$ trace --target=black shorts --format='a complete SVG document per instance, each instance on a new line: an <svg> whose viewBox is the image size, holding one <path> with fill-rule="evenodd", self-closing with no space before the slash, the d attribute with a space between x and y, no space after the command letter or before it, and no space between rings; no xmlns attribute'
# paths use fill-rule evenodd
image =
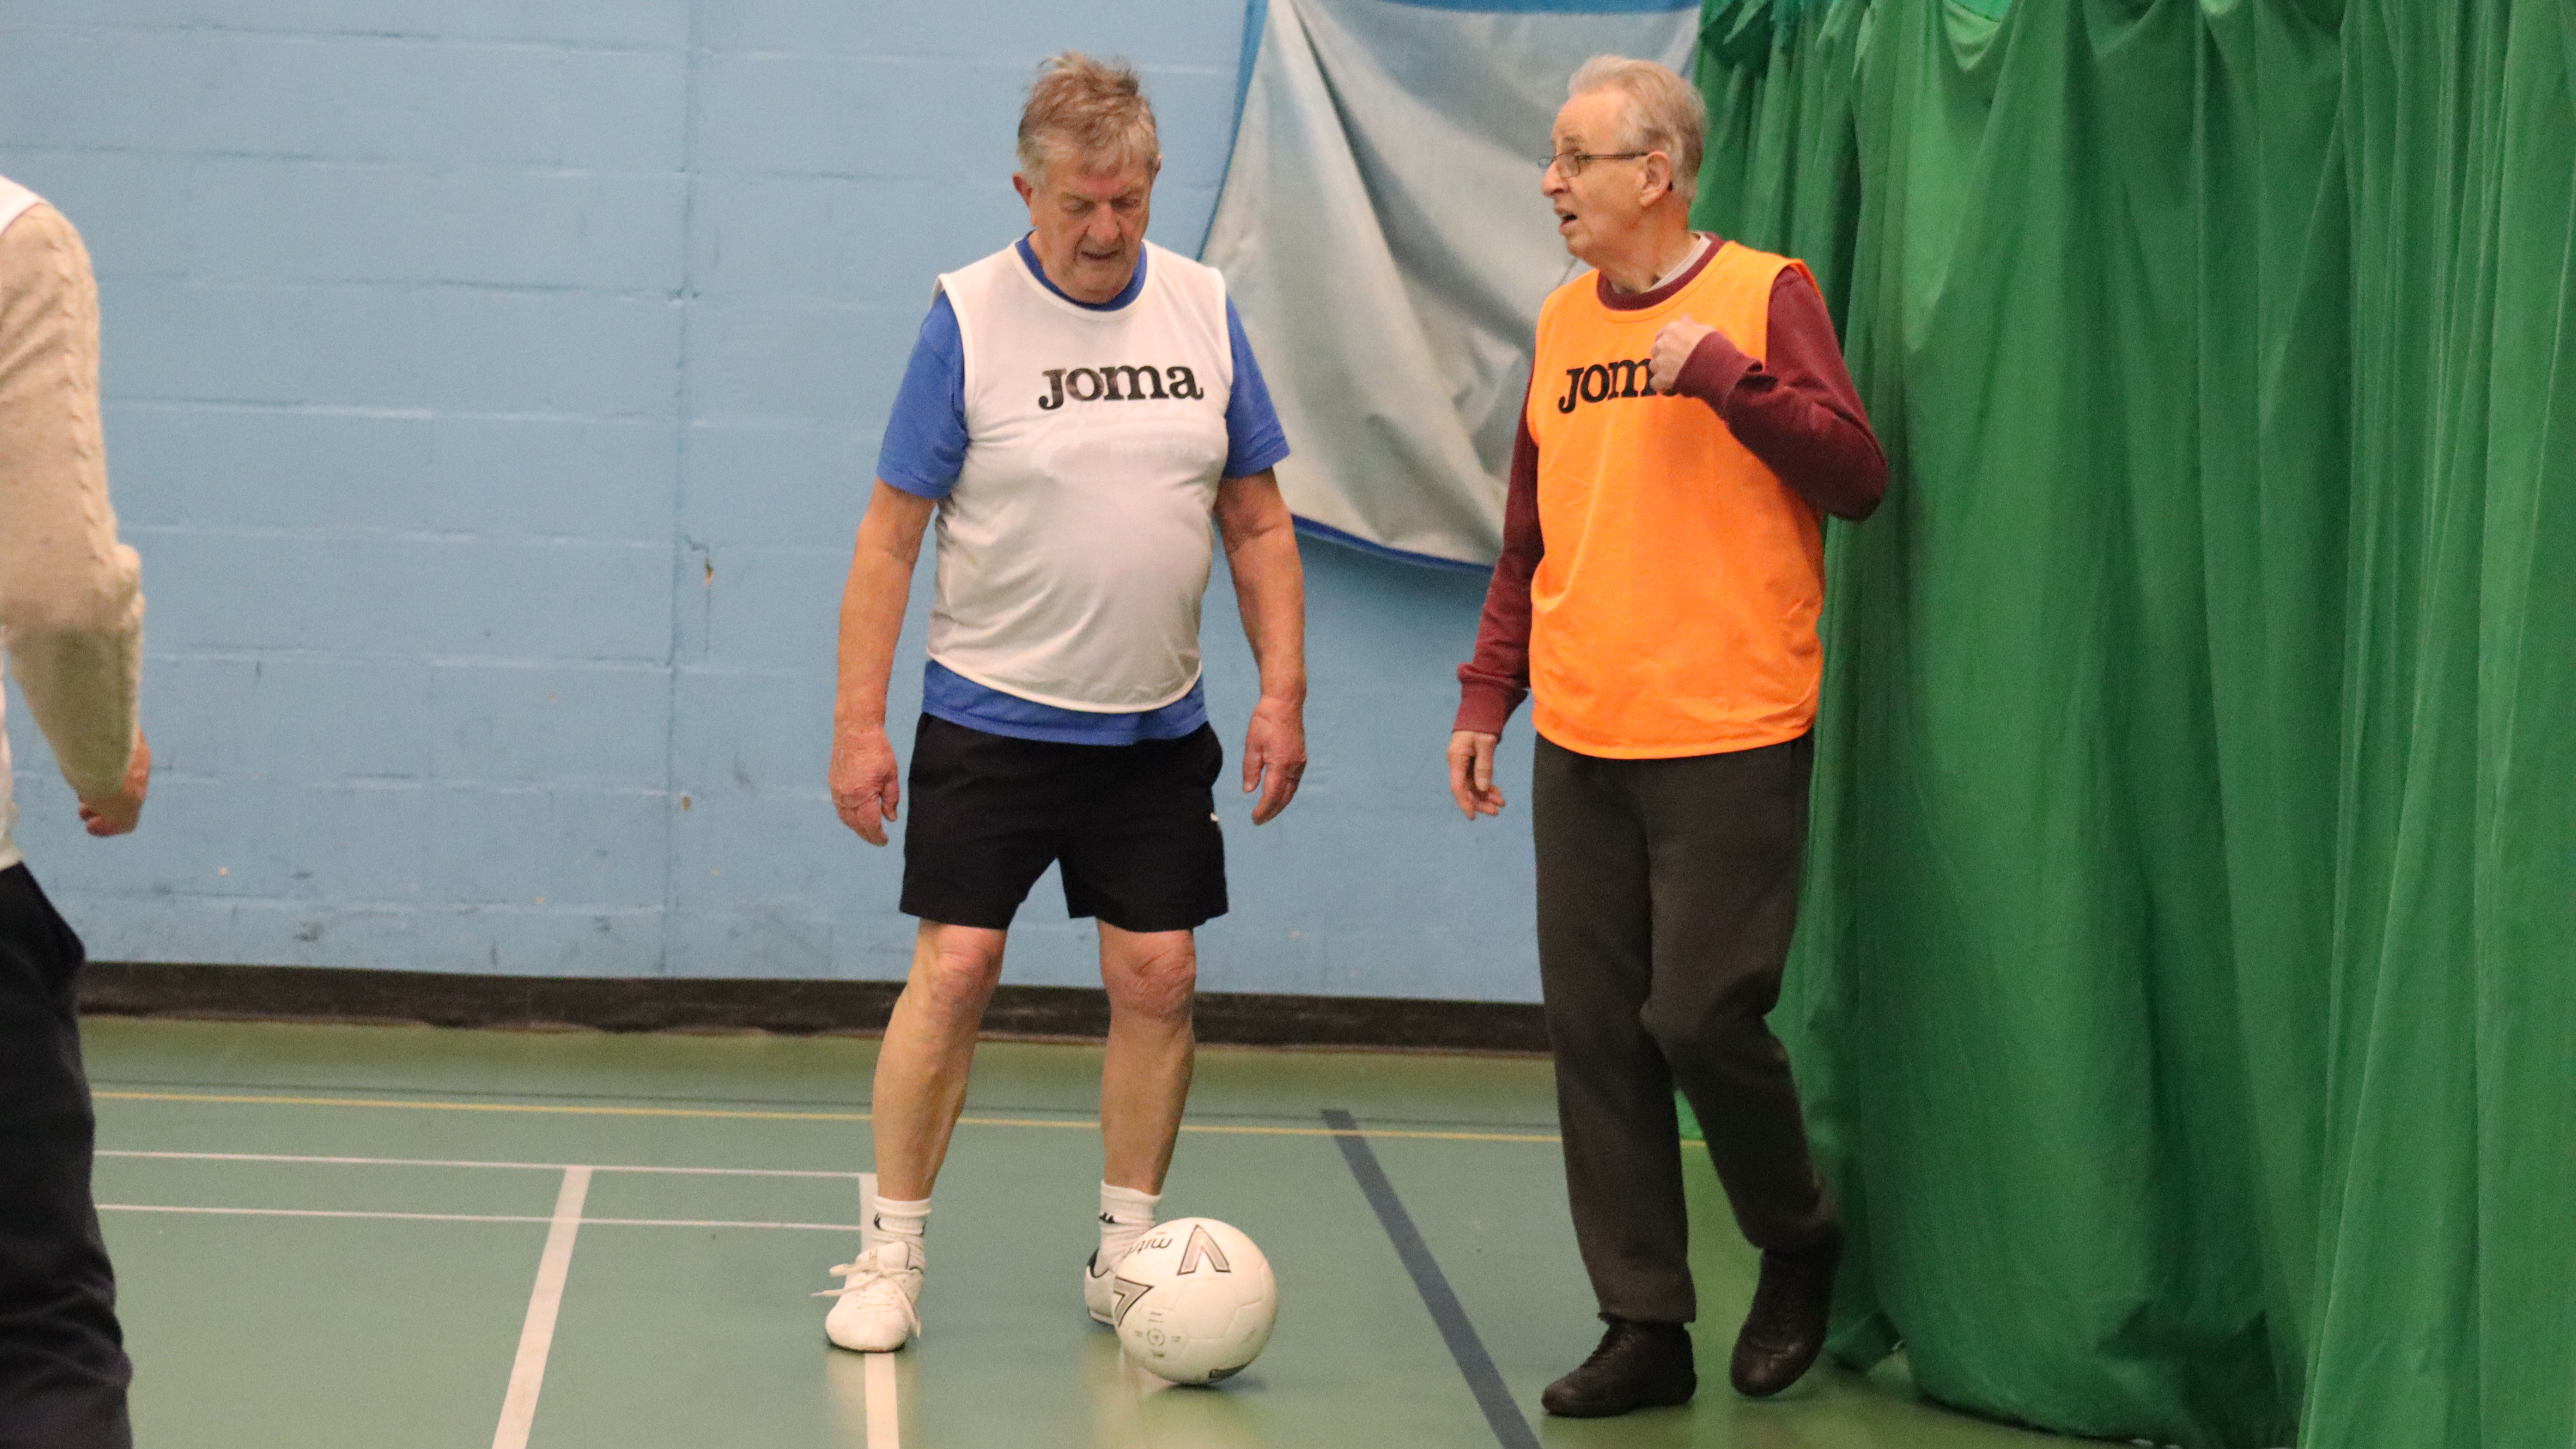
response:
<svg viewBox="0 0 2576 1449"><path fill-rule="evenodd" d="M1179 739L1114 746L1053 743L991 734L925 714L917 729L907 783L901 911L928 921L1003 930L1048 864L1060 862L1068 912L1137 933L1191 929L1227 911L1223 842L1211 795L1224 755L1211 727Z"/></svg>

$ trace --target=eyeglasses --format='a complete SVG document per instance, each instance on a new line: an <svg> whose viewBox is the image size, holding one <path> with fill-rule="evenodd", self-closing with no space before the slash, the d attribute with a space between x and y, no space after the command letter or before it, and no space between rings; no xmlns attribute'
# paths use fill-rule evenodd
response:
<svg viewBox="0 0 2576 1449"><path fill-rule="evenodd" d="M1588 164L1597 161L1636 159L1658 153L1651 150L1620 153L1587 153L1576 151L1556 153L1542 159L1542 171L1552 167L1569 180L1579 176Z"/></svg>

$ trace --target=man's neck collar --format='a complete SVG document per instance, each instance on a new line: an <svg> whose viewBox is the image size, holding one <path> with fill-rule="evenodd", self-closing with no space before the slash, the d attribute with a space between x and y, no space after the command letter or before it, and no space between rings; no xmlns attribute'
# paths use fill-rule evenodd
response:
<svg viewBox="0 0 2576 1449"><path fill-rule="evenodd" d="M1710 234L1695 234L1695 249L1688 259L1658 281L1652 289L1637 293L1623 293L1614 289L1605 275L1594 272L1595 297L1603 308L1613 312L1633 312L1659 307L1695 283L1713 263L1727 244L1723 238Z"/></svg>
<svg viewBox="0 0 2576 1449"><path fill-rule="evenodd" d="M1609 259L1597 265L1602 276L1615 292L1632 295L1651 291L1695 259L1702 239L1688 228L1686 220L1677 231L1657 227L1654 235L1643 239L1636 255Z"/></svg>
<svg viewBox="0 0 2576 1449"><path fill-rule="evenodd" d="M1146 256L1141 248L1134 268L1126 284L1117 295L1104 302L1085 302L1066 293L1047 273L1028 236L1024 234L1015 246L1032 277L1051 293L1075 306L1096 311L1113 311L1132 303L1141 291L1146 273Z"/></svg>

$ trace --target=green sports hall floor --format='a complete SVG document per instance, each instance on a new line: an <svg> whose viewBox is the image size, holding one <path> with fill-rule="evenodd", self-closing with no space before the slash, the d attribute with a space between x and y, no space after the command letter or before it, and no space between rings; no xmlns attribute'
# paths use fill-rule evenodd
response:
<svg viewBox="0 0 2576 1449"><path fill-rule="evenodd" d="M1724 1387L1724 1355L1754 1267L1700 1158L1692 1175L1706 1375L1697 1403L1606 1422L1543 1419L1538 1390L1588 1351L1596 1330L1566 1224L1545 1062L1511 1058L1205 1049L1164 1212L1231 1220L1266 1248L1282 1289L1280 1323L1264 1357L1222 1389L1167 1389L1123 1366L1112 1337L1082 1315L1076 1272L1093 1239L1097 1046L987 1042L936 1200L923 1337L898 1356L858 1356L827 1348L820 1331L827 1268L851 1255L874 1042L861 1039L493 1032L94 1018L85 1026L101 1126L97 1184L134 1360L137 1442L149 1449L596 1449L1022 1446L1764 1446L1768 1449L1959 1449L2064 1443L1944 1411L1913 1396L1897 1362L1865 1377L1828 1367L1775 1402L1742 1402Z"/></svg>

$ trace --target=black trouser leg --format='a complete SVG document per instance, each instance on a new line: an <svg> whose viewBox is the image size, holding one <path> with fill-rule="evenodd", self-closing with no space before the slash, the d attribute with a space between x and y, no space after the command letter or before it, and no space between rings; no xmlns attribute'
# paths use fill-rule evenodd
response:
<svg viewBox="0 0 2576 1449"><path fill-rule="evenodd" d="M1618 789L1618 763L1579 755L1538 740L1532 794L1537 874L1537 923L1544 1007L1554 1060L1567 1189L1577 1242L1603 1314L1640 1321L1683 1323L1695 1318L1695 1296L1687 1265L1687 1225L1672 1078L1641 1017L1654 987L1648 839Z"/></svg>
<svg viewBox="0 0 2576 1449"><path fill-rule="evenodd" d="M1803 1115L1786 1052L1764 1020L1777 1003L1794 928L1807 815L1811 736L1762 749L1682 759L1637 762L1635 801L1651 842L1654 909L1654 990L1643 1019L1702 1126L1707 1150L1745 1238L1758 1248L1789 1251L1813 1245L1830 1226L1831 1212L1811 1160Z"/></svg>
<svg viewBox="0 0 2576 1449"><path fill-rule="evenodd" d="M114 1309L114 1284L91 1193L94 1117L81 1059L72 991L83 949L22 864L0 872L0 1449L131 1449L125 1390L131 1375Z"/></svg>
<svg viewBox="0 0 2576 1449"><path fill-rule="evenodd" d="M1819 1238L1832 1217L1812 1164L1787 1056L1762 1020L1776 1001L1794 919L1811 747L1805 738L1765 749L1670 760L1597 760L1539 741L1533 779L1542 983L1556 1066L1569 1189L1578 1240L1604 1314L1644 1321L1686 1322L1695 1315L1672 1088L1676 1080L1701 1118L1711 1156L1747 1239L1764 1248L1802 1248Z"/></svg>

